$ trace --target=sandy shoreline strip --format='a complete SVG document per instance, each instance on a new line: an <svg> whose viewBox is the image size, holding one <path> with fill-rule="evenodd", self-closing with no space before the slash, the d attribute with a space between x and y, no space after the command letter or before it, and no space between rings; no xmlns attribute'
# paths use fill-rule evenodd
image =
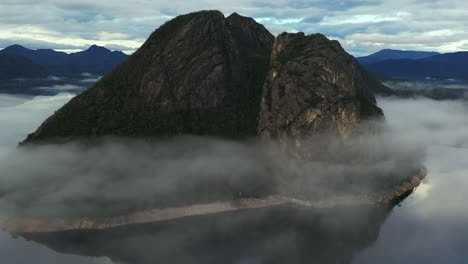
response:
<svg viewBox="0 0 468 264"><path fill-rule="evenodd" d="M232 201L218 202L203 204L199 204L183 207L149 210L143 211L124 216L101 219L93 219L85 218L66 221L58 219L16 219L0 218L0 229L8 232L17 233L56 232L76 230L96 230L109 229L127 225L144 224L166 221L187 217L249 209L262 208L281 205L286 205L316 208L331 208L339 206L350 206L375 204L389 202L398 198L417 187L426 176L426 172L423 168L418 175L414 177L400 188L378 199L373 200L361 199L345 199L328 203L317 203L285 197L275 196L268 197L264 199L241 199Z"/></svg>

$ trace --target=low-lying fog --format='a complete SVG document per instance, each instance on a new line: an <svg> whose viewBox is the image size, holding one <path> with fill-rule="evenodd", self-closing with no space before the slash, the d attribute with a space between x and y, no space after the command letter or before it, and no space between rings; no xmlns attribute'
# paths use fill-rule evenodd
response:
<svg viewBox="0 0 468 264"><path fill-rule="evenodd" d="M421 143L427 146L427 154L425 164L428 171L427 178L414 194L404 201L401 207L396 207L383 226L377 242L357 256L353 263L358 264L389 263L423 263L427 264L450 263L468 263L468 214L466 201L468 200L468 101L435 101L427 99L406 100L392 99L380 99L379 103L385 112L390 126L400 130L402 137L408 144Z"/></svg>
<svg viewBox="0 0 468 264"><path fill-rule="evenodd" d="M0 94L8 94L36 96L41 95L55 96L61 93L69 93L76 94L81 92L90 87L102 77L97 75L88 73L81 73L80 75L70 76L67 77L51 76L44 78L31 78L33 79L24 78L8 80L0 80Z"/></svg>
<svg viewBox="0 0 468 264"><path fill-rule="evenodd" d="M428 170L427 178L411 197L404 201L401 207L396 207L381 229L380 235L376 243L362 252L355 258L354 263L468 263L468 234L465 229L468 224L468 213L466 207L468 180L468 103L464 101L436 101L422 98L416 99L399 99L379 98L378 102L385 112L387 121L399 143L394 149L401 151L401 156L405 157L407 151L427 147L427 154L424 159L424 163ZM72 97L73 95L62 94L52 97L37 97L29 101L7 95L0 95L0 123L2 127L0 134L0 158L4 159L14 152L18 142L36 128L49 115ZM107 259L85 259L54 253L31 242L11 239L6 233L0 233L0 256L5 256L9 263L23 263L26 251L36 263L95 263L107 263ZM245 155L245 150L240 145L222 142L223 156L218 156L217 143L212 150L209 163L226 165L226 159L231 162L225 172L237 172L245 168L264 170L256 167L252 159L239 160L235 150ZM113 144L110 151L95 150L94 156L82 156L84 165L96 162L104 169L110 169L110 157L101 162L92 158L104 154L121 155L124 150ZM67 193L62 193L59 188L52 186L42 197L47 205L47 198L56 195L71 195L70 191L75 191L79 196L83 190L82 186L97 186L92 183L71 179L75 189L67 189ZM193 151L186 160L176 166L187 165L180 170L189 171L206 166L207 160L194 158ZM69 158L79 158L73 152L51 149L49 153L55 153L55 163L70 162ZM49 156L35 161L35 168L40 170L54 172L54 165ZM19 178L6 180L7 175L1 174L0 182L11 184L22 183L25 179ZM28 166L33 162L24 157L18 156L16 163ZM125 184L117 184L100 188L114 188L125 190ZM141 162L138 169L143 170L149 164ZM161 170L174 168L160 163ZM225 152L226 143L233 153ZM136 162L140 156L135 156L129 163ZM159 190L164 190L166 186L157 186ZM210 172L217 173L223 170L217 169ZM82 175L86 175L86 171L81 171ZM230 159L230 154L237 159ZM119 164L121 169L126 164ZM91 181L93 177L85 178ZM141 192L147 191L142 187Z"/></svg>
<svg viewBox="0 0 468 264"><path fill-rule="evenodd" d="M33 98L26 96L0 94L0 122L2 128L0 132L0 159L3 159L7 154L15 149L19 141L20 141L46 118L75 95L68 94L60 94L54 97L40 96ZM18 238L13 238L10 234L0 231L0 249L1 263L11 264L16 263L58 264L64 263L75 264L111 264L114 263L107 258L92 258L66 255L57 253L44 246Z"/></svg>
<svg viewBox="0 0 468 264"><path fill-rule="evenodd" d="M49 116L74 96L70 94L61 94L52 97L46 96L39 96L32 99L28 97L3 94L0 94L0 122L2 129L1 128L0 145L0 158L4 157L6 153L14 150L18 144L18 142L22 140L45 120Z"/></svg>
<svg viewBox="0 0 468 264"><path fill-rule="evenodd" d="M288 157L278 146L261 144L257 138L240 142L206 137L183 136L151 142L139 139L109 138L86 144L76 142L59 145L29 146L12 151L0 161L3 175L0 179L0 211L12 218L35 217L72 218L110 216L119 216L146 209L158 209L221 201L277 195L327 204L343 203L355 199L376 199L390 193L394 187L401 186L403 181L417 175L422 166L420 160L424 153L421 142L400 143L401 139L389 136L387 131L381 135L347 136L344 148L337 139L323 144L327 137L322 135L302 143L303 147L308 144L313 151L308 150L312 157L304 160ZM23 105L39 105L47 98L37 98ZM46 99L61 101L60 96Z"/></svg>

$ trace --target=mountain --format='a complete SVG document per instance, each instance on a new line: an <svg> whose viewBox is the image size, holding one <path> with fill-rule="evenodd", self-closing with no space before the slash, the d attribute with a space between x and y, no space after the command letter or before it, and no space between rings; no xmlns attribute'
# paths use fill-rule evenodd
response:
<svg viewBox="0 0 468 264"><path fill-rule="evenodd" d="M256 120L260 105L261 90L268 69L269 59L274 38L262 25L258 24L252 19L233 14L227 18L219 11L206 11L181 16L166 23L153 33L143 46L112 72L104 77L96 85L77 97L51 117L29 140L36 140L54 137L83 137L108 135L135 136L168 136L180 134L206 134L227 136L235 138L256 135Z"/></svg>
<svg viewBox="0 0 468 264"><path fill-rule="evenodd" d="M311 132L317 133L348 134L354 129L361 120L378 118L383 115L382 110L376 106L376 102L371 87L374 83L369 81L371 78L353 57L345 52L337 41L331 41L321 34L309 35L302 33L292 34L284 33L278 36L273 47L270 70L264 86L259 123L259 130L263 137L280 139L290 146L303 146L304 141L309 139Z"/></svg>
<svg viewBox="0 0 468 264"><path fill-rule="evenodd" d="M350 128L357 124L361 118L382 115L381 110L376 106L372 91L377 82L367 75L354 58L343 51L336 42L330 41L323 36L299 37L289 45L276 44L276 49L272 51L274 38L264 27L251 18L244 17L235 13L226 18L220 11L204 11L180 16L166 23L154 32L140 49L94 86L76 97L43 123L36 132L28 136L26 143L55 138L74 138L110 135L143 137L170 136L181 134L210 135L232 138L252 137L259 134L258 120L260 112L273 116L276 107L295 107L297 112L322 108L323 124L330 118L335 118ZM286 90L283 86L297 86L290 88L302 96L287 99L284 106L282 101L269 106L271 99L269 89L278 90L280 94ZM276 71L281 75L279 80L284 80L277 89L269 86ZM319 106L329 100L330 110ZM277 68L282 61L286 67L280 72ZM275 41L281 43L288 36L283 35ZM315 126L302 127L313 131ZM298 66L301 62L311 67ZM338 102L349 103L341 107ZM290 79L297 76L297 83ZM312 56L308 60L301 56ZM311 51L317 43L316 51ZM288 128L280 125L281 129ZM271 53L273 58L270 64Z"/></svg>
<svg viewBox="0 0 468 264"><path fill-rule="evenodd" d="M375 53L367 56L356 58L360 63L364 65L375 63L387 60L409 59L413 60L425 58L441 54L436 52L413 51L394 50L390 49L385 49Z"/></svg>
<svg viewBox="0 0 468 264"><path fill-rule="evenodd" d="M71 53L68 57L67 64L68 71L73 72L88 72L96 74L105 74L109 72L116 66L124 61L128 56L120 51L111 51L103 47L93 45L85 51L75 53Z"/></svg>
<svg viewBox="0 0 468 264"><path fill-rule="evenodd" d="M111 170L79 176L105 180L103 186L110 180L125 184L126 177L132 185L138 180L155 179L154 185L164 189L150 188L148 194L138 193L138 198L109 200L93 194L65 200L60 196L57 203L60 207L71 204L69 217L93 215L85 212L91 199L96 206L90 208L98 220L110 215L118 217L105 223L122 225L122 219L145 219L147 223L156 221L145 209L158 209L158 214L167 217L162 208L178 217L187 212L192 214L183 216L192 217L207 212L191 206L200 205L204 208L227 208L220 201L237 210L244 204L251 209L263 207L264 203L280 206L340 206L341 201L352 210L362 204L393 200L418 185L422 177L414 178L421 169L417 158L404 156L394 160L385 140L375 141L373 136L380 131L378 125L370 120L383 121L383 111L377 106L373 91L384 87L362 68L356 59L345 52L337 41L331 41L321 34L308 35L283 33L275 39L263 26L251 18L241 16L235 13L227 17L218 11L202 11L176 17L156 30L136 52L92 87L74 98L51 116L33 133L26 138L22 145L86 139L84 149L99 150L103 141L97 140L109 135L119 137L168 139L177 143L177 147L168 147L170 160L182 157L189 174L181 171L173 173L171 167L158 171L167 164L164 153L154 152L152 141L138 141L149 145L149 161L156 169L147 168L148 179L142 169L115 174L116 168L114 162ZM241 169L236 170L210 158L200 163L198 150L224 149L217 139L211 143L211 137L237 140L228 142L250 147L229 151L227 158ZM95 228L94 219L79 227ZM45 216L64 212L48 208ZM111 139L113 153L119 141L124 139ZM184 140L181 134L203 135ZM174 189L166 190L166 179L174 184ZM146 167L145 162L137 158L137 167ZM198 165L192 166L185 162L193 158ZM244 161L249 161L254 167L244 166ZM233 154L240 152L240 162ZM31 198L30 188L23 188ZM251 139L261 139L261 143Z"/></svg>
<svg viewBox="0 0 468 264"><path fill-rule="evenodd" d="M434 79L459 79L468 81L468 52L458 52L454 53L447 53L416 60L403 59L399 60L388 60L365 65L368 71L379 73L392 77L417 80L421 80L429 78Z"/></svg>
<svg viewBox="0 0 468 264"><path fill-rule="evenodd" d="M4 53L0 53L0 80L5 79L28 78L39 78L48 76L49 72L46 68L28 59L14 54Z"/></svg>
<svg viewBox="0 0 468 264"><path fill-rule="evenodd" d="M51 49L45 49L31 50L19 45L12 45L0 51L0 54L8 53L17 55L28 59L38 64L43 65L62 65L67 63L68 54L64 52L58 52Z"/></svg>
<svg viewBox="0 0 468 264"><path fill-rule="evenodd" d="M108 73L117 65L124 61L127 57L127 55L119 51L111 51L103 47L99 47L95 45L84 51L75 53L68 54L63 52L59 52L49 49L42 49L34 50L28 49L19 45L12 45L0 51L0 54L12 54L29 60L45 69L50 75L58 75L60 76L78 74L85 72L101 75ZM17 75L13 78L20 78L26 76Z"/></svg>

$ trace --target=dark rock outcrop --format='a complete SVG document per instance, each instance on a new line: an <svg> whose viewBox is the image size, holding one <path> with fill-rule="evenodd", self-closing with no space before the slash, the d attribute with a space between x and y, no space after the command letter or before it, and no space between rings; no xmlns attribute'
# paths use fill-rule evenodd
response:
<svg viewBox="0 0 468 264"><path fill-rule="evenodd" d="M262 25L258 24L252 19L233 14L226 19L220 11L203 11L178 17L168 22L155 31L141 48L121 65L90 89L75 98L51 117L33 134L28 137L28 142L58 137L87 137L107 135L128 136L170 136L180 134L216 135L236 138L255 135L257 130L257 115L260 105L261 91L268 67L269 59L274 38Z"/></svg>
<svg viewBox="0 0 468 264"><path fill-rule="evenodd" d="M345 52L337 41L331 41L321 34L310 35L306 36L302 33L293 34L283 33L275 41L272 54L270 70L264 86L259 123L259 132L265 138L275 138L288 145L294 145L298 147L311 135L322 133L340 135L350 134L361 120L379 118L383 116L382 110L376 106L376 102L372 90L377 82L370 82L370 77L354 58Z"/></svg>
<svg viewBox="0 0 468 264"><path fill-rule="evenodd" d="M321 35L283 34L277 39L273 54L272 49L274 38L266 29L251 18L243 17L235 13L226 18L220 11L203 11L180 16L168 22L155 31L141 48L126 61L94 86L72 100L52 116L34 133L29 135L25 142L35 142L60 138L87 138L108 135L138 137L173 136L180 134L211 135L232 138L239 138L257 136L260 130L262 134L295 136L299 133L312 133L321 128L333 128L342 133L347 132L362 119L381 116L382 112L377 106L371 90L381 85L366 73L353 58L344 51L336 41L330 41ZM273 58L270 66L271 53Z"/></svg>

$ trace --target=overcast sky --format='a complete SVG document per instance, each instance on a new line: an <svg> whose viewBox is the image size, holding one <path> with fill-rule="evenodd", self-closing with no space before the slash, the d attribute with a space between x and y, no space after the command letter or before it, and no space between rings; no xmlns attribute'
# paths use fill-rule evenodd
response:
<svg viewBox="0 0 468 264"><path fill-rule="evenodd" d="M165 21L178 15L202 9L217 9L228 15L233 12L253 17L259 22L264 24L275 35L283 31L313 33L319 32L340 41L347 50L354 55L364 55L385 48L420 50L430 50L444 52L468 50L468 19L468 1L460 0L279 0L272 1L256 0L236 0L227 2L216 0L187 1L177 0L164 1L156 0L135 0L131 1L111 0L3 0L0 3L0 48L16 43L32 48L51 48L69 51L85 49L92 44L96 44L130 53L140 46L149 35L153 31Z"/></svg>

